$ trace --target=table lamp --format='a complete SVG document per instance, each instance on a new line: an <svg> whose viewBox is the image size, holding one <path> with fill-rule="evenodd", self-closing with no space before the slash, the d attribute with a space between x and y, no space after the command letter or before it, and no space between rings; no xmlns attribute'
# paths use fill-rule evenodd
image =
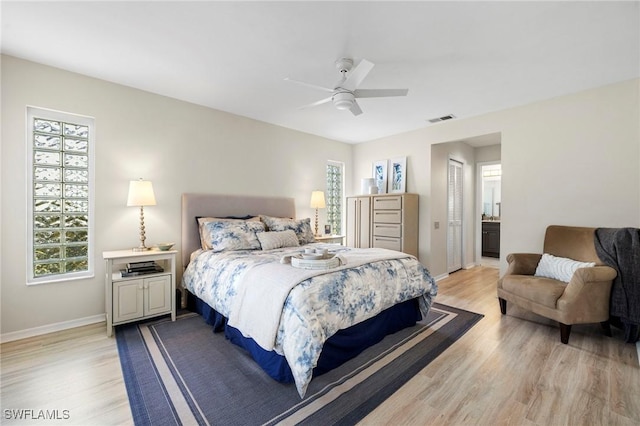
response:
<svg viewBox="0 0 640 426"><path fill-rule="evenodd" d="M313 191L311 196L310 207L315 209L315 236L319 236L318 227L318 208L325 208L326 206L324 192L322 191Z"/></svg>
<svg viewBox="0 0 640 426"><path fill-rule="evenodd" d="M153 189L151 182L142 179L135 181L130 181L128 195L127 206L140 206L140 245L132 251L145 251L150 249L145 246L145 239L144 212L143 207L156 205L156 202Z"/></svg>

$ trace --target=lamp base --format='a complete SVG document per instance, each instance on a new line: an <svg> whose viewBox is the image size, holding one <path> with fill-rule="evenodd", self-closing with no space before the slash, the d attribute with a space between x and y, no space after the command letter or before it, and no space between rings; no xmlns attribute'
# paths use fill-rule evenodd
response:
<svg viewBox="0 0 640 426"><path fill-rule="evenodd" d="M141 252L150 250L151 248L145 246L145 242L146 238L145 236L144 213L143 206L140 206L140 234L139 241L140 239L140 244L138 247L131 249L135 252Z"/></svg>

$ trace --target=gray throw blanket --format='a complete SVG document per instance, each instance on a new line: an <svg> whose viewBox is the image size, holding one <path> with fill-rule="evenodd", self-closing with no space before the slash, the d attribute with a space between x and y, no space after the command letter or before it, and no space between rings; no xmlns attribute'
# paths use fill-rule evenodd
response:
<svg viewBox="0 0 640 426"><path fill-rule="evenodd" d="M640 228L597 228L595 234L595 246L597 254L604 263L616 269L618 274L613 283L610 302L610 316L618 318L623 323L625 331L625 340L632 343L638 341L640 326Z"/></svg>

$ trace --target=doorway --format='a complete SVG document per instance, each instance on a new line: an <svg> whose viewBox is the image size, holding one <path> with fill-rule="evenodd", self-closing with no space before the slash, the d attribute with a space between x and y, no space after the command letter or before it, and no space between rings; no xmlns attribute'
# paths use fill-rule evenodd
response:
<svg viewBox="0 0 640 426"><path fill-rule="evenodd" d="M501 162L492 162L478 163L479 200L480 222L481 237L479 242L481 246L480 249L481 258L479 263L484 266L499 267L500 249L501 219L501 177L502 179Z"/></svg>
<svg viewBox="0 0 640 426"><path fill-rule="evenodd" d="M463 221L463 163L449 158L448 173L448 199L447 258L447 272L451 273L462 269L463 247L463 231L462 227Z"/></svg>

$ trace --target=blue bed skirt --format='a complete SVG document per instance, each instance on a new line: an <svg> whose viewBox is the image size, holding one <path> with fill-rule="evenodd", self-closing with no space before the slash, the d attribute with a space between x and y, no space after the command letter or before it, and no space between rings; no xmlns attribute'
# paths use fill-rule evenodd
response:
<svg viewBox="0 0 640 426"><path fill-rule="evenodd" d="M337 367L356 356L367 348L381 341L385 336L414 325L422 318L417 299L411 299L382 311L376 316L346 329L341 330L326 341L316 367L313 372L313 377L318 376ZM217 312L200 299L188 292L187 308L203 316L207 324L212 325L214 332L224 332L227 339L248 351L254 359L268 375L279 382L290 383L294 381L289 365L284 357L272 351L267 351L261 347L252 339L242 336L239 330L226 324L226 318Z"/></svg>

